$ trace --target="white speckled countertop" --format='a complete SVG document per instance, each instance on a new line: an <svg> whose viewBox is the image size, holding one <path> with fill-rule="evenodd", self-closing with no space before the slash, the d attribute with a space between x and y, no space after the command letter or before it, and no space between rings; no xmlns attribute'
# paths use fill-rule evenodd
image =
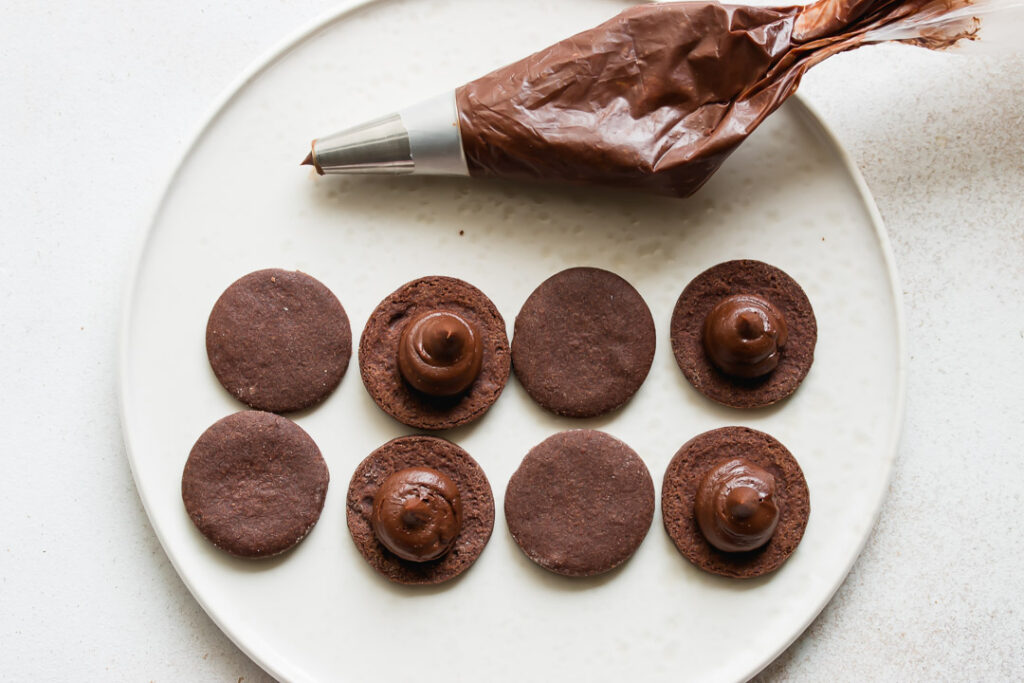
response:
<svg viewBox="0 0 1024 683"><path fill-rule="evenodd" d="M197 124L229 81L287 34L332 7L326 0L184 2L156 6L97 0L75 4L0 2L0 122L0 276L6 284L0 298L0 396L2 472L0 476L0 680L263 680L267 677L222 635L186 591L160 548L138 500L121 439L114 389L118 322L124 277L163 181ZM1024 565L1019 561L1024 497L1015 465L1021 463L1024 423L1024 56L953 58L912 48L882 46L838 56L811 71L800 91L818 108L863 171L890 231L903 284L911 355L906 425L889 497L866 549L835 598L801 638L760 676L765 680L1010 680L1024 677Z"/></svg>

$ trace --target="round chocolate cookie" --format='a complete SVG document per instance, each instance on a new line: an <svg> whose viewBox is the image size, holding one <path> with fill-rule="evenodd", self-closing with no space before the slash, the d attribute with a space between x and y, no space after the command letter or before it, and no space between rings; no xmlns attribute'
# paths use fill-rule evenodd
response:
<svg viewBox="0 0 1024 683"><path fill-rule="evenodd" d="M680 552L696 566L711 573L737 578L753 578L773 571L783 564L799 544L807 524L810 508L808 488L799 464L788 450L778 441L766 433L743 427L725 427L700 434L683 445L669 464L664 477L662 489L662 511L665 528ZM774 479L774 503L778 510L777 526L767 543L757 549L739 552L723 552L709 543L700 529L695 511L696 492L706 474L718 465L732 459L742 459L768 472Z"/></svg>
<svg viewBox="0 0 1024 683"><path fill-rule="evenodd" d="M347 316L340 302L327 287L307 274L277 269L265 269L248 274L229 286L214 305L206 328L206 345L209 361L218 381L234 396L251 407L279 413L300 410L322 401L337 387L348 366L351 353L351 332Z"/></svg>
<svg viewBox="0 0 1024 683"><path fill-rule="evenodd" d="M318 447L304 430L292 421L274 414L260 411L243 411L221 419L206 430L192 448L182 475L182 496L187 512L198 529L216 546L233 555L250 558L270 557L290 549L306 536L319 519L329 482L328 469Z"/></svg>
<svg viewBox="0 0 1024 683"><path fill-rule="evenodd" d="M362 333L359 349L359 360L362 379L367 391L380 408L400 422L416 428L434 430L451 428L471 422L482 416L499 397L510 374L510 356L504 320L489 298L470 284L456 278L432 276L407 283L384 299L372 313ZM399 363L399 351L406 326L432 311L451 313L479 331L482 344L482 357L476 377L467 388L454 395L431 395L417 390L403 376Z"/></svg>
<svg viewBox="0 0 1024 683"><path fill-rule="evenodd" d="M417 435L397 438L381 446L362 461L352 476L347 497L347 523L354 542L362 555L373 568L388 579L400 584L437 584L456 577L471 566L482 552L492 533L494 520L494 502L490 485L483 471L474 459L457 445L437 437ZM457 487L461 508L461 529L448 551L438 559L422 562L402 559L386 548L375 535L373 525L374 501L380 488L391 475L410 468L429 468L450 479Z"/></svg>
<svg viewBox="0 0 1024 683"><path fill-rule="evenodd" d="M753 260L734 260L717 265L701 273L686 286L676 303L671 320L671 343L676 360L687 379L695 388L711 400L734 408L754 408L770 405L792 394L807 375L813 360L817 334L817 324L810 302L801 287L783 271L765 263ZM778 352L777 367L761 377L745 378L729 375L721 371L710 358L704 346L704 329L707 316L721 302L732 295L753 295L769 303L782 314L788 338Z"/></svg>
<svg viewBox="0 0 1024 683"><path fill-rule="evenodd" d="M649 309L637 291L625 280L611 272L591 267L579 267L562 271L544 281L527 299L515 321L512 349L513 366L517 377L531 397L541 406L557 414L570 417L592 417L612 411L627 402L644 382L652 363L656 341L655 326Z"/></svg>
<svg viewBox="0 0 1024 683"><path fill-rule="evenodd" d="M654 486L649 471L639 456L626 444L603 432L592 430L571 430L555 434L531 449L509 481L504 502L506 520L513 538L530 559L551 572L571 577L585 577L607 572L628 560L643 541L651 525L654 511Z"/></svg>

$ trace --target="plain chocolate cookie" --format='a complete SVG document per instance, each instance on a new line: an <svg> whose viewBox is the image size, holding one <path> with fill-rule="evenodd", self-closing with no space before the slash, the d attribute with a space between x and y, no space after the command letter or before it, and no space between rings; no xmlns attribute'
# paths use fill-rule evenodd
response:
<svg viewBox="0 0 1024 683"><path fill-rule="evenodd" d="M209 317L206 332L206 345L209 361L218 380L232 395L253 408L275 412L289 412L309 407L323 400L337 387L347 369L351 353L351 332L347 316L340 302L328 288L308 274L277 269L267 269L251 273L234 282L218 299Z"/></svg>
<svg viewBox="0 0 1024 683"><path fill-rule="evenodd" d="M352 476L347 497L347 523L354 542L362 555L373 568L389 580L402 584L437 584L454 578L470 567L479 557L492 534L494 519L494 502L490 485L483 471L474 459L457 445L437 437L417 435L397 438L383 445L363 460ZM420 563L401 559L382 545L375 536L371 522L374 496L385 479L393 473L411 467L425 467L439 471L449 477L458 487L462 503L462 528L451 549L439 559Z"/></svg>
<svg viewBox="0 0 1024 683"><path fill-rule="evenodd" d="M662 489L662 511L665 528L678 549L693 564L708 572L734 578L753 578L774 571L786 561L796 548L804 533L810 512L809 493L801 468L790 452L778 441L768 434L745 427L725 427L700 434L683 445L669 464L664 477ZM699 528L694 509L697 488L706 472L719 463L733 458L744 458L771 473L776 481L775 501L779 511L779 520L773 536L764 546L752 551L729 553L717 549L706 540Z"/></svg>
<svg viewBox="0 0 1024 683"><path fill-rule="evenodd" d="M717 265L701 273L686 286L676 303L671 320L671 343L676 360L688 381L705 396L724 405L737 408L755 408L770 405L792 394L807 375L813 361L817 335L817 323L810 303L801 286L782 270L757 260L734 260ZM781 348L779 365L765 376L752 379L732 377L722 372L712 363L703 346L703 329L705 318L718 302L732 294L754 294L768 300L782 312L788 328L788 342Z"/></svg>
<svg viewBox="0 0 1024 683"><path fill-rule="evenodd" d="M304 538L318 521L324 502L329 480L328 469L318 447L304 430L292 421L269 412L243 411L221 419L203 433L191 450L182 475L182 496L186 510L199 531L215 545L233 555L250 558L270 557L288 550Z"/></svg>
<svg viewBox="0 0 1024 683"><path fill-rule="evenodd" d="M513 538L527 556L545 569L568 577L585 577L607 572L628 560L643 541L651 525L654 511L654 485L646 465L628 445L603 432L592 430L570 430L553 435L530 450L508 483L504 503L506 520Z"/></svg>
<svg viewBox="0 0 1024 683"><path fill-rule="evenodd" d="M580 267L562 271L544 281L527 299L515 321L512 349L513 366L517 377L531 397L541 406L559 415L571 417L592 417L612 411L627 402L642 385L652 364L656 342L655 326L649 309L635 288L616 274L596 268Z"/></svg>
<svg viewBox="0 0 1024 683"><path fill-rule="evenodd" d="M434 430L451 428L471 422L482 416L499 397L510 375L510 352L504 320L489 298L469 283L452 277L433 276L419 279L405 284L382 301L371 315L362 333L359 349L359 361L362 379L367 391L380 408L400 422L416 428ZM451 311L479 328L483 337L483 357L480 373L468 389L458 395L447 397L432 396L417 391L403 378L398 363L399 344L404 325L420 313L431 310Z"/></svg>

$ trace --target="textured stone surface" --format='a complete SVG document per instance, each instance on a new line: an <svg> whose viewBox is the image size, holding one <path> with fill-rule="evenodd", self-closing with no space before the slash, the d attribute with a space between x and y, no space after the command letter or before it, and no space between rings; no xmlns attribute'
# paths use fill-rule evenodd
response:
<svg viewBox="0 0 1024 683"><path fill-rule="evenodd" d="M190 596L158 544L136 494L121 439L114 388L121 280L167 172L210 103L245 66L281 39L282 27L299 26L335 5L325 0L294 0L288 3L188 2L140 9L105 0L67 7L4 3L0 40L8 97L0 98L0 153L17 162L0 165L0 178L10 201L0 202L0 273L4 274L0 409L8 419L0 437L5 463L0 510L7 527L0 549L0 669L14 680L91 679L269 681L219 630ZM1024 536L1018 516L1008 514L989 526L976 522L1022 505L1021 487L1008 475L1020 462L1024 340L1020 303L1024 297L1024 216L1019 195L1024 182L1023 57L955 58L908 48L880 47L839 56L811 71L800 91L823 113L866 176L891 234L903 283L909 333L910 367L906 425L890 492L873 535L847 581L809 630L761 678L766 681L945 679L1006 680L1024 676L1020 639L1024 570L1017 551ZM74 145L76 164L57 164Z"/></svg>

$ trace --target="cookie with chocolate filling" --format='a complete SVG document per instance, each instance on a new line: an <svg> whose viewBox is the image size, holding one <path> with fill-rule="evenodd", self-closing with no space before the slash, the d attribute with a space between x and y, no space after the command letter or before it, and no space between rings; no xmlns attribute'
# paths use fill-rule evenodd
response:
<svg viewBox="0 0 1024 683"><path fill-rule="evenodd" d="M319 519L329 482L328 469L318 447L307 433L294 422L272 413L257 411L243 411L226 417L213 424L199 438L191 450L182 475L182 498L188 514L200 532L219 548L239 557L260 558L276 555L293 547L306 536Z"/></svg>
<svg viewBox="0 0 1024 683"><path fill-rule="evenodd" d="M708 572L734 578L753 578L776 570L791 556L804 534L810 511L808 488L801 469L793 455L778 441L766 433L743 427L725 427L700 434L683 445L671 461L664 476L661 502L665 528L678 550L694 565Z"/></svg>
<svg viewBox="0 0 1024 683"><path fill-rule="evenodd" d="M513 538L527 556L545 569L568 577L586 577L610 571L630 558L644 539L651 525L654 509L654 485L646 465L628 445L603 432L592 430L570 430L553 435L530 450L508 483L504 503L506 520Z"/></svg>
<svg viewBox="0 0 1024 683"><path fill-rule="evenodd" d="M562 271L544 281L528 298L516 319L512 344L512 360L516 376L529 394L539 405L559 415L571 417L592 417L612 411L627 402L644 382L652 363L656 344L655 326L649 308L634 287L614 273L596 268L578 267Z"/></svg>
<svg viewBox="0 0 1024 683"><path fill-rule="evenodd" d="M500 396L510 374L510 352L504 320L488 297L472 285L456 278L434 276L419 279L405 284L382 301L370 316L360 340L359 361L362 379L367 391L380 408L402 423L419 429L440 430L462 425L480 418Z"/></svg>
<svg viewBox="0 0 1024 683"><path fill-rule="evenodd" d="M753 408L770 405L791 395L805 378L812 364L817 336L817 324L810 302L801 287L783 271L760 261L736 260L716 265L697 276L684 289L675 306L671 321L671 343L676 360L687 379L697 390L712 400L730 407Z"/></svg>
<svg viewBox="0 0 1024 683"><path fill-rule="evenodd" d="M277 269L266 269L247 274L229 286L216 302L209 317L206 330L206 345L209 362L219 382L236 398L253 408L279 413L300 410L321 402L338 386L348 366L352 344L349 322L342 305L327 287L307 274Z"/></svg>
<svg viewBox="0 0 1024 683"><path fill-rule="evenodd" d="M437 584L454 578L470 567L482 552L492 533L494 518L494 502L489 482L477 462L460 447L441 438L417 435L397 438L383 445L363 460L352 476L347 497L347 522L353 541L367 562L387 579L400 584Z"/></svg>

